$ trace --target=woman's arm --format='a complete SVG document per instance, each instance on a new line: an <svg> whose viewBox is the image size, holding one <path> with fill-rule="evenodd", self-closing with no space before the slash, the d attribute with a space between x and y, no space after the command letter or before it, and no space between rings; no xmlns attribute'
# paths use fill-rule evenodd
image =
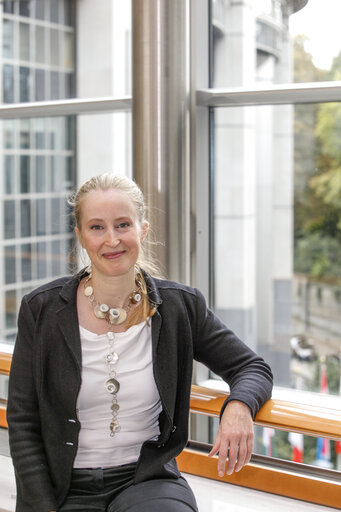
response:
<svg viewBox="0 0 341 512"><path fill-rule="evenodd" d="M31 309L24 297L21 306L18 319L18 333L14 350L10 374L7 413L10 449L16 476L18 492L32 508L36 512L45 512L49 510L56 510L57 506L50 478L41 433L38 399L39 373L40 369L39 360L39 350L35 341L35 321Z"/></svg>

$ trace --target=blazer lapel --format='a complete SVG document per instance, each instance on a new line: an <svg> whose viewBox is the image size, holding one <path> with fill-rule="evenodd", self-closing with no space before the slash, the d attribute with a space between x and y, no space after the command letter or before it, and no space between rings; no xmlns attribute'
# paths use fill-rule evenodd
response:
<svg viewBox="0 0 341 512"><path fill-rule="evenodd" d="M77 289L81 275L76 275L73 279L64 286L60 292L60 296L64 304L62 306L56 313L58 324L63 335L66 343L70 350L79 368L81 369L81 344L79 330L77 308L77 303L76 299L77 295Z"/></svg>

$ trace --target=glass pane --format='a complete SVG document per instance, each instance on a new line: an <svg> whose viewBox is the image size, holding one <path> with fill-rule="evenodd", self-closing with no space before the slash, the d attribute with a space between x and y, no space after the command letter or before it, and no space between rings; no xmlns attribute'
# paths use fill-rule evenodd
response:
<svg viewBox="0 0 341 512"><path fill-rule="evenodd" d="M64 52L63 56L64 56L62 64L64 68L73 69L74 65L73 52L73 34L69 32L63 32L64 44Z"/></svg>
<svg viewBox="0 0 341 512"><path fill-rule="evenodd" d="M30 68L21 66L20 69L20 102L28 102L30 99Z"/></svg>
<svg viewBox="0 0 341 512"><path fill-rule="evenodd" d="M36 12L35 10L36 18L39 19L44 20L45 18L45 10L46 0L36 0Z"/></svg>
<svg viewBox="0 0 341 512"><path fill-rule="evenodd" d="M45 28L36 25L35 30L35 61L38 63L44 63L45 61L45 50L46 46L45 41Z"/></svg>
<svg viewBox="0 0 341 512"><path fill-rule="evenodd" d="M5 246L4 249L5 259L4 264L5 262L5 284L15 283L16 281L16 247L14 246Z"/></svg>
<svg viewBox="0 0 341 512"><path fill-rule="evenodd" d="M30 60L30 53L29 34L29 28L30 30L29 24L25 23L19 23L19 29L20 51L20 59L26 61Z"/></svg>
<svg viewBox="0 0 341 512"><path fill-rule="evenodd" d="M33 124L34 136L34 140L35 148L38 149L44 149L46 144L45 139L46 124L46 120L43 118L37 118L33 120L32 119Z"/></svg>
<svg viewBox="0 0 341 512"><path fill-rule="evenodd" d="M28 193L30 190L30 157L25 155L20 157L20 192L23 193Z"/></svg>
<svg viewBox="0 0 341 512"><path fill-rule="evenodd" d="M4 13L14 14L14 4L13 0L4 0L3 5L3 9Z"/></svg>
<svg viewBox="0 0 341 512"><path fill-rule="evenodd" d="M29 200L23 200L20 202L21 216L21 237L27 237L31 236L31 205Z"/></svg>
<svg viewBox="0 0 341 512"><path fill-rule="evenodd" d="M20 0L19 5L19 14L22 16L30 16L30 6L31 0Z"/></svg>
<svg viewBox="0 0 341 512"><path fill-rule="evenodd" d="M3 57L6 58L13 58L14 46L14 23L12 20L8 20L4 19L3 22Z"/></svg>
<svg viewBox="0 0 341 512"><path fill-rule="evenodd" d="M13 103L14 101L14 68L12 65L4 64L3 67L3 99L4 103Z"/></svg>
<svg viewBox="0 0 341 512"><path fill-rule="evenodd" d="M9 120L7 121L3 121L4 135L4 146L7 150L8 149L14 148L15 143L15 139L16 123L14 120Z"/></svg>
<svg viewBox="0 0 341 512"><path fill-rule="evenodd" d="M15 192L15 157L12 155L5 155L4 157L5 179L5 193L8 194L14 194Z"/></svg>
<svg viewBox="0 0 341 512"><path fill-rule="evenodd" d="M50 96L51 100L55 100L60 98L61 96L60 92L59 79L59 73L57 72L52 71L50 74L50 90L51 88Z"/></svg>
<svg viewBox="0 0 341 512"><path fill-rule="evenodd" d="M36 202L36 232L37 236L47 235L46 224L46 201L43 199L38 199Z"/></svg>
<svg viewBox="0 0 341 512"><path fill-rule="evenodd" d="M5 239L10 239L15 238L15 201L11 200L9 201L4 201L3 205L4 211L4 235Z"/></svg>
<svg viewBox="0 0 341 512"><path fill-rule="evenodd" d="M54 29L50 29L50 61L51 65L55 66L59 66L59 54L60 48L59 35L59 31Z"/></svg>
<svg viewBox="0 0 341 512"><path fill-rule="evenodd" d="M37 263L37 278L45 278L47 274L47 260L46 247L46 243L44 242L39 242L36 247L37 255L36 253Z"/></svg>
<svg viewBox="0 0 341 512"><path fill-rule="evenodd" d="M52 262L52 275L57 276L61 274L61 246L60 241L53 241L51 244L52 252L51 256Z"/></svg>
<svg viewBox="0 0 341 512"><path fill-rule="evenodd" d="M341 170L341 103L288 106L266 106L249 108L217 109L215 115L214 223L212 227L214 234L214 310L247 344L263 355L273 368L276 385L333 394L339 394L339 356L341 333L340 317L341 313ZM329 391L321 389L320 377L325 364Z"/></svg>
<svg viewBox="0 0 341 512"><path fill-rule="evenodd" d="M21 247L21 269L22 279L23 281L27 281L32 279L32 257L31 244L23 244Z"/></svg>
<svg viewBox="0 0 341 512"><path fill-rule="evenodd" d="M327 9L326 3L318 0L310 0L306 2L290 2L290 8L288 2L256 0L252 2L227 2L223 0L212 0L212 64L212 87L222 87L249 86L256 83L263 84L338 80L341 69L341 53L339 41L339 21L341 14L341 3L337 0L329 0Z"/></svg>
<svg viewBox="0 0 341 512"><path fill-rule="evenodd" d="M30 120L26 119L21 119L19 123L20 125L20 148L22 149L26 149L30 148Z"/></svg>
<svg viewBox="0 0 341 512"><path fill-rule="evenodd" d="M50 0L50 18L51 22L56 23L60 22L59 21L59 4L60 0Z"/></svg>
<svg viewBox="0 0 341 512"><path fill-rule="evenodd" d="M46 157L42 156L37 156L36 159L36 191L39 192L44 192L48 190L47 184L46 173Z"/></svg>
<svg viewBox="0 0 341 512"><path fill-rule="evenodd" d="M61 229L61 217L60 200L57 198L53 198L51 201L51 230L52 234L59 234Z"/></svg>
<svg viewBox="0 0 341 512"><path fill-rule="evenodd" d="M6 328L15 328L16 326L16 319L17 321L16 314L17 316L16 307L16 294L15 290L10 290L5 293L5 297L6 319Z"/></svg>
<svg viewBox="0 0 341 512"><path fill-rule="evenodd" d="M37 69L35 73L35 100L38 101L42 101L46 99L45 84L45 71L43 70Z"/></svg>

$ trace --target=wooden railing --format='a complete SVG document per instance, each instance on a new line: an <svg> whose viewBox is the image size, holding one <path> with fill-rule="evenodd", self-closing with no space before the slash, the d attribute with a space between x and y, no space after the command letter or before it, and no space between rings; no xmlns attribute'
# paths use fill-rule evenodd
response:
<svg viewBox="0 0 341 512"><path fill-rule="evenodd" d="M217 476L217 457L209 458L205 452L209 452L209 445L198 447L198 443L190 443L178 458L179 469L183 472L238 485L340 509L341 505L341 473L337 471L321 469L302 464L254 455L250 463L239 472L222 478ZM260 410L255 418L255 423L260 426L301 433L307 435L341 441L341 410L300 404L274 399L270 399ZM191 395L191 412L214 417L218 417L223 403L226 398L227 393L193 385ZM11 360L11 355L0 352L0 374L9 375ZM6 427L6 403L0 403L0 426Z"/></svg>

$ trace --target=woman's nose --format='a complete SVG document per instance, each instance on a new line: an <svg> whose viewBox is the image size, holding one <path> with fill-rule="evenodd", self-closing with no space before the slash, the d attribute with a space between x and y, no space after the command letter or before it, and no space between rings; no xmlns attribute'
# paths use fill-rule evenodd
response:
<svg viewBox="0 0 341 512"><path fill-rule="evenodd" d="M120 243L119 235L116 231L115 229L108 229L106 235L106 243L111 246L115 247L116 246Z"/></svg>

